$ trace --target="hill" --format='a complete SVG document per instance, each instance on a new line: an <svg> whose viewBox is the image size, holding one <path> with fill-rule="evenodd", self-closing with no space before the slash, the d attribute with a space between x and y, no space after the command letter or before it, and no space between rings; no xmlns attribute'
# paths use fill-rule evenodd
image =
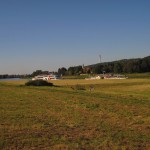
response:
<svg viewBox="0 0 150 150"><path fill-rule="evenodd" d="M90 68L90 71L93 73L101 73L105 72L110 73L139 73L150 72L150 56L149 56L142 58L127 59L117 60L119 61L106 62L95 64L89 65L84 68Z"/></svg>

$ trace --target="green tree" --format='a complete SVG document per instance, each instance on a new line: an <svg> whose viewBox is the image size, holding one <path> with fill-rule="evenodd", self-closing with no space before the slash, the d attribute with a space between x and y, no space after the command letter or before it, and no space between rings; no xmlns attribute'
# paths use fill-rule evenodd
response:
<svg viewBox="0 0 150 150"><path fill-rule="evenodd" d="M103 69L103 66L101 65L95 65L97 66L93 67L92 72L96 74L98 74L102 73Z"/></svg>
<svg viewBox="0 0 150 150"><path fill-rule="evenodd" d="M68 75L74 75L75 74L75 70L74 67L69 67L68 70Z"/></svg>
<svg viewBox="0 0 150 150"><path fill-rule="evenodd" d="M145 59L143 59L143 60L140 66L141 66L142 73L143 72L148 72L150 70L149 66L150 67L147 60Z"/></svg>
<svg viewBox="0 0 150 150"><path fill-rule="evenodd" d="M83 72L82 66L79 66L75 67L74 71L75 69L75 74L79 74Z"/></svg>
<svg viewBox="0 0 150 150"><path fill-rule="evenodd" d="M63 75L65 75L67 71L68 70L64 67L58 69L58 74Z"/></svg>
<svg viewBox="0 0 150 150"><path fill-rule="evenodd" d="M121 73L122 71L122 67L120 63L118 62L119 63L115 63L114 66L114 73Z"/></svg>
<svg viewBox="0 0 150 150"><path fill-rule="evenodd" d="M35 76L42 74L44 72L41 70L38 70L34 71L31 75L32 77Z"/></svg>

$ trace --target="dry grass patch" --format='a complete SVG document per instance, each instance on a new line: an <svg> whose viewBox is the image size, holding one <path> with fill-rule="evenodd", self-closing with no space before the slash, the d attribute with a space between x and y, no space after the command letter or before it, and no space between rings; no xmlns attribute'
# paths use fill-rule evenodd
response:
<svg viewBox="0 0 150 150"><path fill-rule="evenodd" d="M100 149L133 150L147 150L150 146L150 117L150 95L146 93L150 93L149 85L149 79L132 79L128 80L111 80L107 81L101 80L90 81L82 80L68 80L52 81L54 85L58 85L61 87L29 87L23 86L24 82L0 82L0 89L0 149L76 149ZM70 87L78 84L83 85L86 90L72 90ZM94 90L90 92L88 87L92 84L94 86Z"/></svg>

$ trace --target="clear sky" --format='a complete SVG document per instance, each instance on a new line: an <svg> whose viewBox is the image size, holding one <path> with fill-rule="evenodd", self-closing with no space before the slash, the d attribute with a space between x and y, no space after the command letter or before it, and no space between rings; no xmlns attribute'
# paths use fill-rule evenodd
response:
<svg viewBox="0 0 150 150"><path fill-rule="evenodd" d="M78 65L87 65L94 64L99 62L99 54L101 54L103 62L128 58L141 58L150 55L150 0L0 0L0 74L22 74L31 73L38 69L52 71L56 71L61 67L66 67Z"/></svg>

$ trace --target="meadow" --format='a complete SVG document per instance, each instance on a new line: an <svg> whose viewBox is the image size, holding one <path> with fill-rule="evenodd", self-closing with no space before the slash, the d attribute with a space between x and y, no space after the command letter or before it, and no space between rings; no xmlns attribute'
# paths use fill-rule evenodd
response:
<svg viewBox="0 0 150 150"><path fill-rule="evenodd" d="M150 78L132 78L134 79L118 80L90 80L76 79L52 81L55 86L51 87L42 87L24 86L26 80L18 81L1 81L0 84L0 149L23 150L35 149L36 150L44 149L45 150L49 149L60 150L150 150ZM85 88L82 91L75 88L77 85ZM91 86L94 88L90 91Z"/></svg>

